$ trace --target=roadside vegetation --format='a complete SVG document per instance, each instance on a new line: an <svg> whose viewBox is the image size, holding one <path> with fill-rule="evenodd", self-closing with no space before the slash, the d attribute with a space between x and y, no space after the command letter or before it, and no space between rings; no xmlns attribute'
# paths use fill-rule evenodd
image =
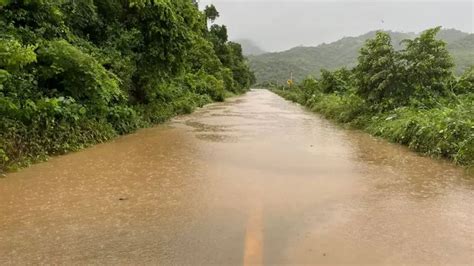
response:
<svg viewBox="0 0 474 266"><path fill-rule="evenodd" d="M334 71L322 70L319 79L309 77L293 87L274 87L273 91L288 99L306 106L310 109L338 122L362 129L370 133L407 146L414 150L431 156L447 158L461 165L474 167L474 70L472 66L460 76L453 75L453 61L446 47L446 43L435 37L441 28L433 28L425 31L417 38L404 40L402 49L397 50L392 46L390 35L384 32L377 32L375 37L366 41L359 53L357 65L351 69L340 68Z"/></svg>
<svg viewBox="0 0 474 266"><path fill-rule="evenodd" d="M198 10L197 1L185 0L95 0L73 1L51 0L2 0L0 7L0 172L17 168L50 156L76 150L164 121L177 114L190 113L196 108L213 101L223 101L226 96L246 92L255 78L248 67L240 45L227 40L226 26L211 24L219 15L214 6L209 6L203 11Z"/></svg>

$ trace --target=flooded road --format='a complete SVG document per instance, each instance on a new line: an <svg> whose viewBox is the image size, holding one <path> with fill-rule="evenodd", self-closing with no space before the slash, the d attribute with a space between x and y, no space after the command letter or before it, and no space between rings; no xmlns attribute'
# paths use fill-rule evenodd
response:
<svg viewBox="0 0 474 266"><path fill-rule="evenodd" d="M398 145L394 145L359 132L345 130L265 90L253 90L243 96L207 106L191 115L179 117L171 122L75 153L55 158L0 179L0 264L177 264L181 265L320 264L352 263L363 264L474 264L474 177L448 163L419 156Z"/></svg>

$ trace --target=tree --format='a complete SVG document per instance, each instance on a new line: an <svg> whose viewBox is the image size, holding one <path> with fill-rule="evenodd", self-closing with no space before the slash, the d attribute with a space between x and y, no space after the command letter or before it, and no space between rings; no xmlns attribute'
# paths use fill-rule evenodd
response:
<svg viewBox="0 0 474 266"><path fill-rule="evenodd" d="M413 92L419 97L423 97L435 95L442 95L446 93L446 89L444 85L448 80L453 78L452 71L454 64L450 55L446 48L446 43L435 38L441 27L425 30L419 37L412 40L406 40L402 41L406 44L406 49L401 52L401 56L404 66L404 73L407 79L407 83L413 88Z"/></svg>
<svg viewBox="0 0 474 266"><path fill-rule="evenodd" d="M401 81L399 72L400 68L398 64L398 56L391 43L391 39L389 34L384 32L378 31L374 39L369 39L361 49L358 59L358 64L355 69L355 73L357 89L357 93L373 105L372 107L380 110L393 107L404 103L405 87Z"/></svg>
<svg viewBox="0 0 474 266"><path fill-rule="evenodd" d="M242 48L240 44L233 42L228 42L227 46L230 52L229 54L230 60L230 67L233 73L233 78L236 83L237 87L235 92L239 92L243 91L251 85L253 77L251 76L249 68L245 61L245 59L242 52Z"/></svg>
<svg viewBox="0 0 474 266"><path fill-rule="evenodd" d="M341 68L333 72L323 69L321 71L321 76L319 85L322 92L325 93L341 92L345 91L350 84L351 80L351 72L345 68Z"/></svg>
<svg viewBox="0 0 474 266"><path fill-rule="evenodd" d="M474 66L471 67L471 68L465 71L461 77L455 82L454 81L454 85L452 89L455 94L459 95L463 94L474 93Z"/></svg>
<svg viewBox="0 0 474 266"><path fill-rule="evenodd" d="M210 22L214 22L219 16L219 13L213 4L206 6L204 10L204 13L206 17L206 19L212 21Z"/></svg>

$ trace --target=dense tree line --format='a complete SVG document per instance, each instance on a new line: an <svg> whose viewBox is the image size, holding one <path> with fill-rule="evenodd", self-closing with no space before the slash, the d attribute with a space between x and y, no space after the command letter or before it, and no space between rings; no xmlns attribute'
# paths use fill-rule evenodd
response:
<svg viewBox="0 0 474 266"><path fill-rule="evenodd" d="M239 44L227 41L227 27L211 23L220 15L214 6L207 6L203 12L199 10L196 1L183 0L2 0L0 7L0 171L51 155L78 149L167 119L174 115L188 112L211 101L222 101L227 95L245 92L254 80L244 58Z"/></svg>
<svg viewBox="0 0 474 266"><path fill-rule="evenodd" d="M470 68L459 78L453 74L453 61L446 48L446 43L436 38L440 28L425 30L418 38L403 40L403 48L399 50L393 48L389 34L379 31L374 38L368 40L360 50L357 65L352 69L343 68L333 71L323 70L319 79L307 78L295 87L288 89L279 88L275 91L287 98L300 103L332 119L361 128L375 135L384 137L430 155L449 158L460 164L474 166L474 68Z"/></svg>

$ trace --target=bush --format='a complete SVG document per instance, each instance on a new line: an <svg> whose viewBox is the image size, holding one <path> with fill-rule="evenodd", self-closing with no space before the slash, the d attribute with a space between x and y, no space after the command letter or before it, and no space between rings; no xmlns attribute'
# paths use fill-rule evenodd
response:
<svg viewBox="0 0 474 266"><path fill-rule="evenodd" d="M220 80L213 76L207 74L201 71L196 74L188 74L181 80L182 84L187 91L192 92L199 95L208 95L215 101L224 101L225 97L224 81Z"/></svg>
<svg viewBox="0 0 474 266"><path fill-rule="evenodd" d="M472 149L469 145L472 141L473 136L474 122L467 112L463 111L463 107L457 106L453 108L445 107L423 110L407 107L398 109L392 113L379 116L375 119L367 129L374 135L381 136L395 142L406 145L415 150L432 156L449 158L461 164L473 164Z"/></svg>
<svg viewBox="0 0 474 266"><path fill-rule="evenodd" d="M93 105L94 109L104 111L109 104L125 100L125 96L119 88L118 79L111 73L106 70L96 59L70 44L64 40L45 42L45 44L38 49L38 61L40 65L39 69L40 73L39 78L40 87L44 89L46 94L63 95L72 97L78 101L87 103Z"/></svg>
<svg viewBox="0 0 474 266"><path fill-rule="evenodd" d="M365 102L361 98L356 95L352 93L346 94L321 94L313 98L308 104L309 108L314 111L319 112L325 116L336 121L344 123L348 123L353 121L365 112L366 108Z"/></svg>
<svg viewBox="0 0 474 266"><path fill-rule="evenodd" d="M472 93L474 92L474 66L469 69L465 71L461 77L455 82L453 87L452 89L455 94L460 95Z"/></svg>
<svg viewBox="0 0 474 266"><path fill-rule="evenodd" d="M123 106L117 105L118 106L113 106L109 109L107 117L107 122L111 124L116 132L119 134L124 134L132 132L141 127L145 126L146 124L133 108L127 106Z"/></svg>

